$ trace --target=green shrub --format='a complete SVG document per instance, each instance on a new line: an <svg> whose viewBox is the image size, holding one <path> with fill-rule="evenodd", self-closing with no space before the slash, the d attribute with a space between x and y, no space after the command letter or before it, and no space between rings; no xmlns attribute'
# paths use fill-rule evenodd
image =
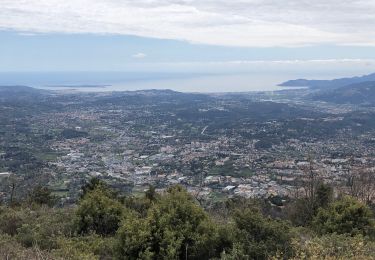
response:
<svg viewBox="0 0 375 260"><path fill-rule="evenodd" d="M367 240L361 235L353 237L347 235L330 234L320 237L316 237L308 240L300 241L294 241L293 245L295 253L294 257L292 259L298 260L302 260L306 259L313 260L328 259L335 260L333 259L342 260L366 260L375 259L375 243Z"/></svg>
<svg viewBox="0 0 375 260"><path fill-rule="evenodd" d="M221 251L217 252L216 245L218 235L213 223L201 207L196 204L191 196L181 186L176 186L169 189L167 193L159 199L157 203L152 206L148 212L147 217L143 219L138 219L136 215L132 216L124 221L118 233L119 242L117 250L118 256L122 259L186 259L209 259L210 257L219 256Z"/></svg>
<svg viewBox="0 0 375 260"><path fill-rule="evenodd" d="M112 237L102 237L96 234L80 237L71 237L73 238L65 237L60 237L57 241L57 248L51 251L55 257L65 259L75 259L79 260L84 259L90 260L99 259L103 260L110 259L114 258L113 252L114 252L115 239Z"/></svg>
<svg viewBox="0 0 375 260"><path fill-rule="evenodd" d="M28 201L32 204L34 203L40 205L46 205L51 207L56 203L57 199L52 193L52 192L49 188L41 186L37 186L29 193L28 197Z"/></svg>
<svg viewBox="0 0 375 260"><path fill-rule="evenodd" d="M286 257L292 254L291 243L292 236L290 226L285 222L264 217L257 208L249 208L242 211L237 211L234 216L234 220L236 229L236 236L237 250L241 249L242 252L251 259L267 259L278 252L282 252Z"/></svg>
<svg viewBox="0 0 375 260"><path fill-rule="evenodd" d="M0 234L0 259L25 260L24 259L30 260L49 259L53 259L57 260L61 258L52 258L52 256L47 252L41 250L37 247L29 248L25 248L12 237L8 235L2 234Z"/></svg>
<svg viewBox="0 0 375 260"><path fill-rule="evenodd" d="M11 208L5 207L1 207L0 210L0 231L7 234L12 236L17 234L17 229L21 227L23 222L24 222L25 216L24 211L18 210Z"/></svg>
<svg viewBox="0 0 375 260"><path fill-rule="evenodd" d="M123 205L105 188L99 186L94 189L87 192L79 202L75 220L76 229L79 234L87 234L93 232L102 235L109 235L114 234L117 230L124 213L125 209Z"/></svg>
<svg viewBox="0 0 375 260"><path fill-rule="evenodd" d="M57 241L59 237L64 236L69 236L73 231L72 221L71 220L73 216L72 211L68 209L59 209L41 208L36 211L33 211L18 230L17 239L20 243L26 247L31 247L35 245L42 249L50 250L57 247Z"/></svg>
<svg viewBox="0 0 375 260"><path fill-rule="evenodd" d="M332 203L326 208L321 208L318 212L316 216L313 221L313 227L319 234L336 233L341 234L360 235L368 235L374 237L375 233L374 217L370 209L364 204L351 197L347 196L337 201Z"/></svg>

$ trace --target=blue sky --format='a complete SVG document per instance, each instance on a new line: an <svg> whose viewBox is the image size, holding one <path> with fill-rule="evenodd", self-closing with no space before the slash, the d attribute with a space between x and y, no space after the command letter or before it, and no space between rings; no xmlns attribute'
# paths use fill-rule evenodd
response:
<svg viewBox="0 0 375 260"><path fill-rule="evenodd" d="M186 65L199 63L211 65L231 62L244 63L254 61L281 61L290 62L314 60L353 64L368 64L375 60L375 47L322 45L299 47L241 47L195 44L184 41L157 39L133 36L120 35L98 34L28 33L13 31L0 31L0 55L1 59L0 71L53 71L130 70L156 70L162 66L169 67L175 64Z"/></svg>
<svg viewBox="0 0 375 260"><path fill-rule="evenodd" d="M307 0L161 0L26 0L19 1L9 0L0 0L0 72L15 71L202 71L218 72L227 71L266 70L270 68L276 70L303 70L334 68L350 74L370 72L375 64L375 1Z"/></svg>

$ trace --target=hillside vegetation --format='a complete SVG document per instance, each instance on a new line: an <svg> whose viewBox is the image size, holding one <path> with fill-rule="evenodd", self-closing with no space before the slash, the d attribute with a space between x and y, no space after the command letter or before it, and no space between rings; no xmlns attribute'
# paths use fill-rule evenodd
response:
<svg viewBox="0 0 375 260"><path fill-rule="evenodd" d="M62 208L54 206L55 198L46 187L38 187L25 198L23 203L19 202L1 206L0 211L0 259L7 259L375 259L375 236L374 215L370 208L353 198L346 196L332 197L332 189L323 183L314 188L313 197L309 196L291 201L286 208L280 208L265 201L236 198L209 205L202 205L181 186L173 186L158 194L152 186L140 197L122 196L99 179L93 179L82 188L80 199L76 205Z"/></svg>

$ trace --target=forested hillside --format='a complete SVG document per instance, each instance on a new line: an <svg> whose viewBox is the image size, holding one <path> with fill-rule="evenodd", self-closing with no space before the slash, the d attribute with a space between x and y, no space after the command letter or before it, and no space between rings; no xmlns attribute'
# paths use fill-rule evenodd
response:
<svg viewBox="0 0 375 260"><path fill-rule="evenodd" d="M266 200L250 200L242 198L233 198L221 202L202 205L181 186L173 186L158 194L152 186L142 196L123 196L98 179L93 179L82 188L81 197L75 206L57 207L55 198L46 187L37 187L23 200L0 206L0 259L374 259L375 235L374 214L370 208L352 197L340 195L334 199L331 187L322 183L313 183L307 190L307 197L299 198L289 202L286 207L278 207Z"/></svg>

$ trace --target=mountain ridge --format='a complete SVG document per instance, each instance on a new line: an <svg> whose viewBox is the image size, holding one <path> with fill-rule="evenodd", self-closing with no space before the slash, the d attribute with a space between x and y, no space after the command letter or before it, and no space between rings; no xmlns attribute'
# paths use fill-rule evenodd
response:
<svg viewBox="0 0 375 260"><path fill-rule="evenodd" d="M300 79L290 80L279 84L279 86L288 87L308 87L312 89L333 89L359 83L373 81L375 82L375 73L374 73L362 76L351 77L345 78L341 78L330 80L316 80Z"/></svg>
<svg viewBox="0 0 375 260"><path fill-rule="evenodd" d="M371 105L375 105L375 81L367 81L369 82L364 82L353 84L338 88L320 92L312 96L313 100L318 100L330 102L340 104Z"/></svg>

